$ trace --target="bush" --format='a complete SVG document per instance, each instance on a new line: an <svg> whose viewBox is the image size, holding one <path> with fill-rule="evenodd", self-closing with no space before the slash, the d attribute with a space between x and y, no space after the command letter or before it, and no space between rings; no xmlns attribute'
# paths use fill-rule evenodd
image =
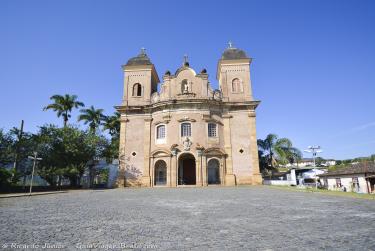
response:
<svg viewBox="0 0 375 251"><path fill-rule="evenodd" d="M0 188L6 188L10 186L11 182L10 182L12 175L12 173L8 170L4 168L0 168Z"/></svg>
<svg viewBox="0 0 375 251"><path fill-rule="evenodd" d="M2 167L0 167L0 189L3 190L3 189L11 187L11 186L16 184L19 180L21 175L14 170L15 169L8 170Z"/></svg>
<svg viewBox="0 0 375 251"><path fill-rule="evenodd" d="M102 169L100 172L100 178L103 183L107 183L109 178L109 169Z"/></svg>

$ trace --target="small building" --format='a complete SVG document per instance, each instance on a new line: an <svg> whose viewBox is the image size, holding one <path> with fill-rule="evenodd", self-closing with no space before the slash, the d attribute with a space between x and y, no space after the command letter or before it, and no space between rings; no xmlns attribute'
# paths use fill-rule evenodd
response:
<svg viewBox="0 0 375 251"><path fill-rule="evenodd" d="M361 162L353 165L342 168L319 175L321 183L325 187L330 190L335 190L352 192L363 193L375 193L375 162Z"/></svg>
<svg viewBox="0 0 375 251"><path fill-rule="evenodd" d="M285 172L280 172L272 173L272 175L268 177L264 177L263 184L266 185L280 185L297 186L295 185L302 186L316 186L319 181L318 176L326 171L326 169L321 169L310 167L304 167L302 168L292 168Z"/></svg>
<svg viewBox="0 0 375 251"><path fill-rule="evenodd" d="M304 186L312 186L314 187L318 185L319 183L319 175L325 173L326 171L326 169L322 169L310 167L306 167L304 168L296 169L295 171L297 178L297 185Z"/></svg>
<svg viewBox="0 0 375 251"><path fill-rule="evenodd" d="M289 168L291 167L294 168L313 167L314 167L314 159L312 158L304 158L296 163L289 163L284 166ZM332 166L336 164L336 161L333 159L325 159L318 165L324 167Z"/></svg>

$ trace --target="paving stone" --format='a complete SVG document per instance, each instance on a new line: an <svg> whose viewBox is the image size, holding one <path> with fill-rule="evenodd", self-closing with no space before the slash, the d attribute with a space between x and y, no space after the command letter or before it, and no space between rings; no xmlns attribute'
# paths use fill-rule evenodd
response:
<svg viewBox="0 0 375 251"><path fill-rule="evenodd" d="M62 245L64 250L95 250L95 245L102 244L96 250L121 250L121 246L132 250L315 250L319 249L340 250L375 250L375 201L340 197L321 194L299 192L263 187L211 187L205 188L127 189L82 191L31 197L8 198L0 199L0 249L12 250L10 245L14 243L25 245ZM119 248L112 249L113 245Z"/></svg>

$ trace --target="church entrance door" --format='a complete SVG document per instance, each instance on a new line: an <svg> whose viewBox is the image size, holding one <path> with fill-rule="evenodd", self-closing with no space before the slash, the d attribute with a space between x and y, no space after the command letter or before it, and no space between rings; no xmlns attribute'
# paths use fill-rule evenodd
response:
<svg viewBox="0 0 375 251"><path fill-rule="evenodd" d="M154 184L155 186L162 185L166 185L167 181L167 166L164 160L159 160L155 163L154 180Z"/></svg>
<svg viewBox="0 0 375 251"><path fill-rule="evenodd" d="M220 184L220 164L218 160L216 159L210 159L208 163L208 183L209 185L214 184Z"/></svg>
<svg viewBox="0 0 375 251"><path fill-rule="evenodd" d="M196 183L196 172L195 159L193 155L188 153L180 156L179 160L178 179L178 184L181 185L195 185Z"/></svg>

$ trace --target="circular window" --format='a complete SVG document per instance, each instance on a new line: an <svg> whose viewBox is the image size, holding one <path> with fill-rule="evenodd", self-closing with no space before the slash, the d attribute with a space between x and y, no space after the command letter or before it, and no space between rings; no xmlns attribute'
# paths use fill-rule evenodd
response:
<svg viewBox="0 0 375 251"><path fill-rule="evenodd" d="M238 151L242 154L244 151L245 150L241 149Z"/></svg>
<svg viewBox="0 0 375 251"><path fill-rule="evenodd" d="M132 152L131 156L132 155L134 157L138 154L136 152Z"/></svg>

